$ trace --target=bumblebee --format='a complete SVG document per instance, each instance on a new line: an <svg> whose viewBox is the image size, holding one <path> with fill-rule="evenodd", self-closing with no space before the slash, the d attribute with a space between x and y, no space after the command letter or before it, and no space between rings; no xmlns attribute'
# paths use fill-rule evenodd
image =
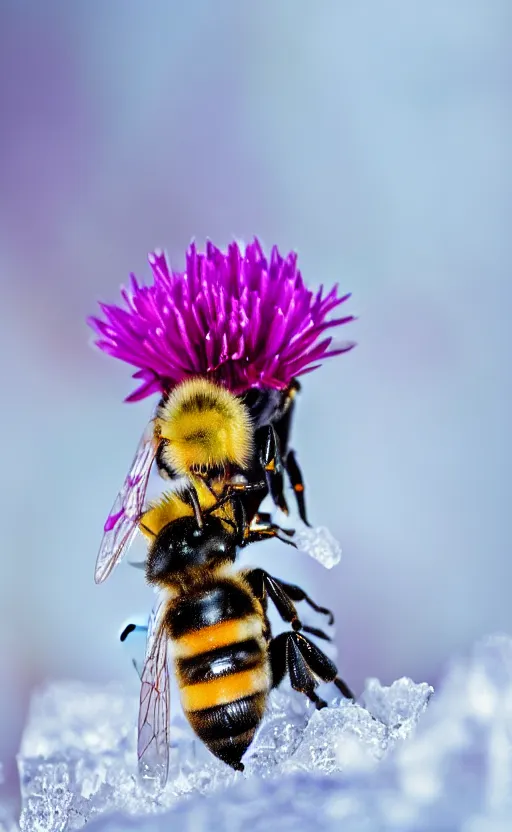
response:
<svg viewBox="0 0 512 832"><path fill-rule="evenodd" d="M200 376L183 382L162 398L141 439L127 477L104 526L104 534L96 562L95 579L97 583L103 582L123 556L135 534L143 509L149 476L154 461L162 477L175 480L184 477L195 487L202 481L215 499L227 497L233 491L238 491L249 522L256 517L260 504L270 491L275 504L287 514L288 508L284 495L284 471L286 471L295 492L300 516L307 525L303 479L294 454L288 447L289 434L295 396L300 387L294 379L285 391L253 389L238 397L222 387Z"/></svg>
<svg viewBox="0 0 512 832"><path fill-rule="evenodd" d="M139 768L142 778L163 787L167 779L169 736L169 684L168 645L172 644L175 669L183 710L195 733L215 756L236 770L243 771L242 760L265 713L268 693L288 675L293 688L305 694L319 709L327 705L315 692L320 681L334 683L345 697L353 698L352 692L338 676L335 664L304 634L329 639L323 631L302 624L294 602L304 601L333 623L333 613L315 603L300 587L281 581L262 569L232 570L238 548L265 538L266 534L247 525L243 504L236 493L223 501L211 501L206 486L194 494L193 490L167 495L142 515L139 526L150 542L146 568L146 580L161 592L150 620L141 684L138 741ZM269 599L290 628L273 639L267 613ZM136 625L128 625L120 638L124 640ZM283 530L272 528L278 537Z"/></svg>

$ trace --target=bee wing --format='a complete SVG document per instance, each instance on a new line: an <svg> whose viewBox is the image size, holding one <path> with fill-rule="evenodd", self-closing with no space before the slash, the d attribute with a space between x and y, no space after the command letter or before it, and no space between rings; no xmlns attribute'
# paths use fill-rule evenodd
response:
<svg viewBox="0 0 512 832"><path fill-rule="evenodd" d="M150 470L156 454L157 444L154 437L153 419L151 420L143 433L134 458L121 490L118 495L104 526L104 534L97 558L95 570L95 583L102 583L121 559L124 552L131 542L137 530L137 523L142 512Z"/></svg>
<svg viewBox="0 0 512 832"><path fill-rule="evenodd" d="M166 599L162 598L157 604L149 620L145 660L142 672L138 728L138 758L139 772L143 782L163 788L167 779L169 760L169 732L170 686L168 662L167 635L162 625L163 618L166 608Z"/></svg>

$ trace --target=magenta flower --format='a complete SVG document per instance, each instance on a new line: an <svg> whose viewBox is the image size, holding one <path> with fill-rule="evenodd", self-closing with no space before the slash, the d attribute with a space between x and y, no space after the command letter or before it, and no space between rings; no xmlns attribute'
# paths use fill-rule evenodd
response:
<svg viewBox="0 0 512 832"><path fill-rule="evenodd" d="M349 298L349 294L338 298L336 286L323 298L323 287L315 294L306 288L296 265L297 257L292 251L284 259L275 246L268 261L264 255L257 238L242 253L236 242L229 245L226 255L208 241L205 254L199 253L193 243L187 252L185 273L172 273L161 251L148 256L155 281L152 286L141 286L132 274L130 290L121 289L126 308L113 305L99 304L106 320L90 317L88 323L100 337L95 343L101 350L138 368L133 377L143 382L126 400L136 401L156 392L165 392L189 377L200 375L222 384L237 395L253 387L285 388L292 378L313 371L323 359L351 350L354 343L344 343L330 349L332 337L321 338L325 330L353 321L353 315L326 321L326 315Z"/></svg>

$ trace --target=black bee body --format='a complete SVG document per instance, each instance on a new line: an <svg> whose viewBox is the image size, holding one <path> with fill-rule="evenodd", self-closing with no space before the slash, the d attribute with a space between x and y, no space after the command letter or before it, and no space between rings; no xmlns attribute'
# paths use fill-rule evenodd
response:
<svg viewBox="0 0 512 832"><path fill-rule="evenodd" d="M352 694L338 677L336 667L303 633L308 632L321 638L328 638L322 631L302 625L292 599L304 600L318 611L332 617L329 611L317 605L298 587L282 582L260 569L232 572L238 548L265 536L254 532L249 536L239 520L238 495L234 495L232 512L227 502L215 504L203 511L200 504L193 515L187 513L165 524L165 510L176 511L176 503L162 501L163 508L153 507L146 514L145 532L153 535L146 566L146 581L167 591L162 626L165 638L173 645L174 665L184 712L194 731L215 756L237 770L243 770L241 758L249 747L264 715L270 690L289 673L293 687L303 692L320 708L327 704L314 693L319 679L335 682L346 696ZM281 616L293 629L272 639L266 611L269 597ZM190 511L190 503L182 500L183 512Z"/></svg>
<svg viewBox="0 0 512 832"><path fill-rule="evenodd" d="M186 593L176 602L170 605L166 619L166 627L174 649L176 674L178 681L183 709L194 731L211 752L233 768L242 769L241 759L251 742L264 714L268 694L272 685L267 643L268 627L261 605L244 584L242 576L235 575L205 584L202 589Z"/></svg>

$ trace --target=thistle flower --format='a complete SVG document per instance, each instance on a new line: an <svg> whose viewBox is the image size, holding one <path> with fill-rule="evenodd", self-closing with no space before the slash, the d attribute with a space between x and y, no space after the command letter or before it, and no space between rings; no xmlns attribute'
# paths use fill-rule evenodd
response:
<svg viewBox="0 0 512 832"><path fill-rule="evenodd" d="M344 343L331 348L332 337L321 338L324 332L353 320L353 315L326 321L327 314L350 298L349 293L338 298L336 286L323 297L323 287L315 294L306 288L296 264L297 256L292 252L283 258L276 247L271 250L270 261L266 259L259 242L256 238L242 253L237 243L232 243L225 254L208 241L204 255L191 245L186 256L186 270L182 274L171 271L162 252L151 253L148 258L154 277L153 286L141 286L133 274L129 288L120 290L126 309L115 305L99 304L106 320L92 317L87 320L99 337L95 343L101 350L138 368L133 377L143 382L126 400L137 401L156 392L165 392L189 377L201 375L223 385L236 395L254 387L285 388L293 378L315 370L323 359L351 350L354 343Z"/></svg>

